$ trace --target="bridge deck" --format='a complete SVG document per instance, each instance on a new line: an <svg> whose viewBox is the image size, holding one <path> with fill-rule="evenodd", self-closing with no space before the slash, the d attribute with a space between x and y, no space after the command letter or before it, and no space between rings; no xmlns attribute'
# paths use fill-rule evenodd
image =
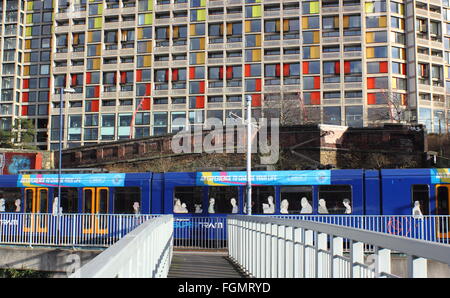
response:
<svg viewBox="0 0 450 298"><path fill-rule="evenodd" d="M170 278L242 278L244 277L227 258L227 253L205 252L186 252L174 251L172 262L168 276Z"/></svg>

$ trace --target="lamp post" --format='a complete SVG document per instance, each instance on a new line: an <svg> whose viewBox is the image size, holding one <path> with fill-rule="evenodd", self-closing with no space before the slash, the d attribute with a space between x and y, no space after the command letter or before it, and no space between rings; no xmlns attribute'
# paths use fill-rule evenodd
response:
<svg viewBox="0 0 450 298"><path fill-rule="evenodd" d="M62 161L62 152L63 130L63 104L64 100L63 97L64 93L75 93L76 91L72 88L62 88L61 86L60 91L60 106L59 113L60 111L59 120L59 150L58 171L58 204L56 212L57 212L58 216L58 231L59 229L60 212L61 200L61 183Z"/></svg>
<svg viewBox="0 0 450 298"><path fill-rule="evenodd" d="M247 195L247 214L250 215L252 214L252 208L251 204L252 198L251 177L251 142L252 138L251 137L252 133L251 122L251 107L252 99L250 95L246 95L247 117L247 183L246 187Z"/></svg>

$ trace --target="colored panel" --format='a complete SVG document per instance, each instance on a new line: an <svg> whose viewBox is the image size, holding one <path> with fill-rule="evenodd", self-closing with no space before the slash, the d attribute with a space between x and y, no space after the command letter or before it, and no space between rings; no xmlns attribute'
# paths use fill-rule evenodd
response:
<svg viewBox="0 0 450 298"><path fill-rule="evenodd" d="M374 58L375 54L375 49L373 47L370 47L366 48L366 54L367 58Z"/></svg>
<svg viewBox="0 0 450 298"><path fill-rule="evenodd" d="M202 10L197 10L197 21L205 21L206 19L206 10L204 9L200 9Z"/></svg>
<svg viewBox="0 0 450 298"><path fill-rule="evenodd" d="M314 77L314 88L316 89L320 89L320 77Z"/></svg>
<svg viewBox="0 0 450 298"><path fill-rule="evenodd" d="M99 112L99 100L95 100L91 102L91 112Z"/></svg>
<svg viewBox="0 0 450 298"><path fill-rule="evenodd" d="M252 17L261 17L262 13L261 15L261 6L259 5L257 6L252 6Z"/></svg>
<svg viewBox="0 0 450 298"><path fill-rule="evenodd" d="M311 92L310 99L311 104L314 105L320 105L320 92Z"/></svg>
<svg viewBox="0 0 450 298"><path fill-rule="evenodd" d="M204 96L196 96L196 107L194 108L203 109L205 106L205 101Z"/></svg>
<svg viewBox="0 0 450 298"><path fill-rule="evenodd" d="M369 43L373 43L374 41L374 32L367 32L366 35L366 42Z"/></svg>
<svg viewBox="0 0 450 298"><path fill-rule="evenodd" d="M256 50L252 50L252 61L261 61L261 50L259 49L254 49Z"/></svg>
<svg viewBox="0 0 450 298"><path fill-rule="evenodd" d="M376 82L375 78L367 78L367 88L370 89L375 89L375 82Z"/></svg>
<svg viewBox="0 0 450 298"><path fill-rule="evenodd" d="M256 84L255 89L257 91L261 91L262 89L262 80L260 79L256 79L255 84Z"/></svg>
<svg viewBox="0 0 450 298"><path fill-rule="evenodd" d="M319 1L314 1L316 2L311 2L310 5L310 12L311 14L315 13L319 13Z"/></svg>
<svg viewBox="0 0 450 298"><path fill-rule="evenodd" d="M258 171L252 172L252 186L267 185L326 185L331 183L331 171L327 170L306 170L304 171L284 171L280 172L268 171ZM247 172L198 172L197 175L196 184L200 186L204 185L217 186L223 186L230 185L232 186L241 185L245 186L247 179Z"/></svg>
<svg viewBox="0 0 450 298"><path fill-rule="evenodd" d="M102 26L102 17L96 17L94 23L94 28L101 28Z"/></svg>
<svg viewBox="0 0 450 298"><path fill-rule="evenodd" d="M149 13L147 14L145 14L144 20L144 24L149 25L151 25L153 22L153 14Z"/></svg>
<svg viewBox="0 0 450 298"><path fill-rule="evenodd" d="M380 16L379 19L379 27L386 27L387 25L387 17L385 16Z"/></svg>
<svg viewBox="0 0 450 298"><path fill-rule="evenodd" d="M283 67L283 75L286 76L290 76L290 64L284 64Z"/></svg>
<svg viewBox="0 0 450 298"><path fill-rule="evenodd" d="M376 94L374 93L368 93L368 103L369 105L373 105L376 104Z"/></svg>
<svg viewBox="0 0 450 298"><path fill-rule="evenodd" d="M303 74L309 74L309 62L303 62Z"/></svg>
<svg viewBox="0 0 450 298"><path fill-rule="evenodd" d="M311 47L310 50L310 58L319 58L320 54L319 47L317 46L313 46L315 47Z"/></svg>
<svg viewBox="0 0 450 298"><path fill-rule="evenodd" d="M388 71L388 62L380 62L379 65L379 71L382 73L387 73Z"/></svg>
<svg viewBox="0 0 450 298"><path fill-rule="evenodd" d="M245 75L246 77L250 77L251 75L251 65L247 65L249 64L245 65Z"/></svg>
<svg viewBox="0 0 450 298"><path fill-rule="evenodd" d="M259 94L253 94L252 96L251 94L252 100L252 107L261 107L261 95Z"/></svg>

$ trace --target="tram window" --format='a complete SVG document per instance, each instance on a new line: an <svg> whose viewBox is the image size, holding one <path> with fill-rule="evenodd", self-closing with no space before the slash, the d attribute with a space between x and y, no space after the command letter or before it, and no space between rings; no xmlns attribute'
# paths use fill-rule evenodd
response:
<svg viewBox="0 0 450 298"><path fill-rule="evenodd" d="M109 193L107 189L100 189L98 192L98 200L99 208L97 213L104 214L108 213L108 198L109 200L108 193Z"/></svg>
<svg viewBox="0 0 450 298"><path fill-rule="evenodd" d="M308 214L312 213L313 186L285 186L280 189L281 196L280 213L287 214Z"/></svg>
<svg viewBox="0 0 450 298"><path fill-rule="evenodd" d="M37 213L47 213L48 207L48 194L47 189L41 189L39 195L39 201L40 205L39 208L39 212Z"/></svg>
<svg viewBox="0 0 450 298"><path fill-rule="evenodd" d="M92 199L93 197L93 190L91 189L84 189L83 194L83 213L93 213Z"/></svg>
<svg viewBox="0 0 450 298"><path fill-rule="evenodd" d="M31 189L27 189L25 192L25 211L26 213L30 213L33 212L33 202L34 190Z"/></svg>
<svg viewBox="0 0 450 298"><path fill-rule="evenodd" d="M139 187L116 187L114 190L114 214L133 214L140 213L141 201L141 192ZM134 203L139 203L137 204Z"/></svg>
<svg viewBox="0 0 450 298"><path fill-rule="evenodd" d="M234 198L237 204L238 198L238 187L227 187L213 186L208 188L208 213L232 213L233 209L232 200ZM239 206L235 205L238 207L239 211Z"/></svg>
<svg viewBox="0 0 450 298"><path fill-rule="evenodd" d="M252 214L275 213L275 192L274 187L268 186L252 186ZM243 209L242 212L247 212L247 210ZM246 199L244 203L248 202Z"/></svg>
<svg viewBox="0 0 450 298"><path fill-rule="evenodd" d="M174 200L173 213L202 213L203 211L202 201L203 193L202 187L175 187L174 192Z"/></svg>
<svg viewBox="0 0 450 298"><path fill-rule="evenodd" d="M319 186L319 192L318 196L319 200L318 213L323 214L352 214L352 190L350 185L327 185L325 186Z"/></svg>
<svg viewBox="0 0 450 298"><path fill-rule="evenodd" d="M21 192L20 188L0 188L0 200L3 199L4 201L0 203L0 212L20 212L20 204L16 205L16 200L20 200L17 203L20 203L21 196Z"/></svg>
<svg viewBox="0 0 450 298"><path fill-rule="evenodd" d="M65 188L61 188L61 201L60 205L63 213L77 213L78 211L78 189L76 188L69 188L63 187ZM56 189L53 191L54 195L54 199L59 196L58 195L58 190Z"/></svg>
<svg viewBox="0 0 450 298"><path fill-rule="evenodd" d="M429 185L412 185L412 197L411 208L414 208L416 200L417 201L418 201L420 205L420 209L423 215L428 215L429 213Z"/></svg>
<svg viewBox="0 0 450 298"><path fill-rule="evenodd" d="M445 186L439 186L437 190L437 215L449 215L450 213L449 206L448 201L449 203L449 197L448 188Z"/></svg>

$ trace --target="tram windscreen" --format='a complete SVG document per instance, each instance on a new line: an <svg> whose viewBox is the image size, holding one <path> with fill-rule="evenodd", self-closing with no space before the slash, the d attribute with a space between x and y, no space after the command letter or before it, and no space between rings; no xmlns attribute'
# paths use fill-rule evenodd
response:
<svg viewBox="0 0 450 298"><path fill-rule="evenodd" d="M1 199L5 200L0 204L0 212L20 212L21 190L20 188L0 188L0 201ZM16 200L20 200L18 201L16 203Z"/></svg>
<svg viewBox="0 0 450 298"><path fill-rule="evenodd" d="M140 212L141 202L141 192L139 187L116 187L114 190L114 214L134 214Z"/></svg>

